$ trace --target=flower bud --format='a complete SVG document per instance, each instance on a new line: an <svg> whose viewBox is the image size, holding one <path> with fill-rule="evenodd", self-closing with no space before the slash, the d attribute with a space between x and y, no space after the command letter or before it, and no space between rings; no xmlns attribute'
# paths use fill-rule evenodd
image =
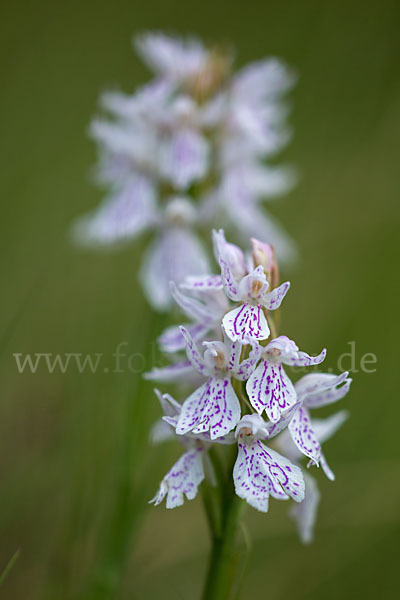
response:
<svg viewBox="0 0 400 600"><path fill-rule="evenodd" d="M273 245L261 242L254 238L251 239L253 252L252 253L255 267L262 266L264 270L271 288L272 290L279 285L279 270L274 247Z"/></svg>

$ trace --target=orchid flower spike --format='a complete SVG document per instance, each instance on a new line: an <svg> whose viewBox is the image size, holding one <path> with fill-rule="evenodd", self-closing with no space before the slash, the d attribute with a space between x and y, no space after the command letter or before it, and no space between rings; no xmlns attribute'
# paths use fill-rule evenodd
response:
<svg viewBox="0 0 400 600"><path fill-rule="evenodd" d="M296 79L278 59L268 59L254 63L234 74L232 52L219 48L208 48L195 37L178 38L150 31L135 38L135 48L152 73L151 81L130 94L113 90L103 93L100 100L101 114L92 121L89 134L99 146L99 162L95 173L98 183L108 189L107 196L98 208L81 217L73 226L72 237L78 244L92 248L117 246L128 242L148 231L154 237L145 252L139 277L149 302L158 311L171 307L170 280L180 283L189 275L206 275L209 271L208 256L198 234L220 219L222 224L232 225L238 236L247 238L251 236L269 240L275 245L280 258L289 260L294 257L293 243L288 236L261 207L263 200L285 193L296 182L291 169L264 164L266 160L284 146L290 138L286 123L287 111L282 105L282 98Z"/></svg>

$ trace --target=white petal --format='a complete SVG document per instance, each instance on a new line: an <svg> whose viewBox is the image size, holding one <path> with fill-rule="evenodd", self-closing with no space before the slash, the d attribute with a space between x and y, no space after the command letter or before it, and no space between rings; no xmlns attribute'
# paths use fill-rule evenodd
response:
<svg viewBox="0 0 400 600"><path fill-rule="evenodd" d="M143 261L140 276L141 282L150 303L156 310L166 310L172 303L170 288L170 281L180 283L190 274L202 274L209 271L208 261L204 249L192 232L184 228L172 227L163 231L160 236L147 251Z"/></svg>
<svg viewBox="0 0 400 600"><path fill-rule="evenodd" d="M209 312L206 305L202 302L195 298L183 293L180 288L173 283L171 286L171 292L177 304L181 307L185 314L198 322L202 323L204 325L210 324L210 317Z"/></svg>
<svg viewBox="0 0 400 600"><path fill-rule="evenodd" d="M225 315L223 319L223 326L230 339L234 341L238 340L245 343L249 340L262 340L268 338L270 332L266 318L260 305L255 306L245 303Z"/></svg>
<svg viewBox="0 0 400 600"><path fill-rule="evenodd" d="M203 374L207 374L208 372L203 355L199 351L197 345L188 331L184 327L180 327L182 335L185 340L186 344L186 352L188 359L193 367L198 373Z"/></svg>
<svg viewBox="0 0 400 600"><path fill-rule="evenodd" d="M293 340L291 340L286 336L279 336L273 340L267 345L266 350L267 353L273 352L276 356L277 361L293 366L310 366L320 364L324 359L326 355L326 348L316 357L309 356L307 353L300 351L298 347Z"/></svg>
<svg viewBox="0 0 400 600"><path fill-rule="evenodd" d="M248 380L246 390L252 405L260 415L265 410L269 419L273 422L278 422L282 413L288 409L296 403L297 396L293 385L291 381L280 364L276 364L263 360Z"/></svg>
<svg viewBox="0 0 400 600"><path fill-rule="evenodd" d="M351 383L351 379L346 379L344 383L339 387L333 387L320 392L321 393L314 393L309 395L304 398L304 404L309 408L319 408L336 402L343 398L348 392L350 388Z"/></svg>
<svg viewBox="0 0 400 600"><path fill-rule="evenodd" d="M194 433L200 433L209 431L211 439L218 438L224 436L234 428L240 419L240 405L229 379L221 379L212 377L202 386L195 391L183 404L176 431L177 434L183 435L190 431Z"/></svg>
<svg viewBox="0 0 400 600"><path fill-rule="evenodd" d="M146 177L137 176L132 178L122 188L108 199L92 214L82 218L74 225L73 236L77 242L84 245L105 245L133 238L156 222L156 203L154 186Z"/></svg>
<svg viewBox="0 0 400 600"><path fill-rule="evenodd" d="M334 414L327 418L323 419L312 419L312 426L316 436L321 444L332 437L348 418L349 414L345 409Z"/></svg>
<svg viewBox="0 0 400 600"><path fill-rule="evenodd" d="M172 37L161 33L153 32L138 36L135 39L136 48L143 59L153 70L166 76L178 82L197 73L204 66L207 59L207 53L200 41L194 38L181 39Z"/></svg>
<svg viewBox="0 0 400 600"><path fill-rule="evenodd" d="M269 439L273 438L279 434L287 428L293 417L295 413L301 406L301 402L297 402L287 410L282 413L280 418L278 422L269 421L266 425L267 435L265 439ZM290 445L292 448L292 453L289 453L291 449L282 451L292 460L296 460L301 455L292 441L289 434ZM293 448L296 451L293 455ZM282 445L281 448L285 448ZM279 450L279 443L278 448Z"/></svg>
<svg viewBox="0 0 400 600"><path fill-rule="evenodd" d="M160 419L153 425L150 431L149 439L151 444L157 444L176 438L175 433L171 426L162 419Z"/></svg>
<svg viewBox="0 0 400 600"><path fill-rule="evenodd" d="M166 475L161 483L159 493L149 502L153 502L156 506L161 503L166 494L167 496L166 506L168 509L180 506L184 503L184 495L189 500L193 499L196 495L200 484L204 479L203 458L203 448L197 447L183 454Z"/></svg>
<svg viewBox="0 0 400 600"><path fill-rule="evenodd" d="M255 199L246 190L242 190L236 194L225 195L226 202L230 205L228 215L234 225L241 235L244 240L253 237L273 245L276 251L279 262L289 263L294 261L297 255L297 251L294 242L275 219L265 210L260 209Z"/></svg>
<svg viewBox="0 0 400 600"><path fill-rule="evenodd" d="M263 301L264 306L269 310L274 310L278 309L290 287L290 282L285 282L271 292L268 293L264 296Z"/></svg>
<svg viewBox="0 0 400 600"><path fill-rule="evenodd" d="M294 74L287 67L282 61L276 58L268 58L250 64L242 69L236 74L234 82L233 90L236 97L241 97L245 100L263 102L268 99L272 99L288 90L294 85L296 78Z"/></svg>
<svg viewBox="0 0 400 600"><path fill-rule="evenodd" d="M164 382L179 381L189 378L190 380L193 373L193 367L190 361L182 361L163 367L154 367L151 371L147 372L143 375L144 379L152 381Z"/></svg>
<svg viewBox="0 0 400 600"><path fill-rule="evenodd" d="M254 269L240 281L239 290L240 299L246 302L251 300L258 301L259 305L263 303L263 299L270 287L265 274L264 269L261 265Z"/></svg>
<svg viewBox="0 0 400 600"><path fill-rule="evenodd" d="M164 415L170 416L174 416L180 414L181 406L169 393L163 394L156 388L154 391L158 398L162 408Z"/></svg>
<svg viewBox="0 0 400 600"><path fill-rule="evenodd" d="M221 258L227 263L236 283L246 275L247 271L244 254L240 248L236 245L226 241L224 232L221 228L220 230L213 230L213 242L215 258L219 262Z"/></svg>
<svg viewBox="0 0 400 600"><path fill-rule="evenodd" d="M320 493L315 479L306 473L303 473L305 484L305 495L304 500L300 503L295 505L291 508L290 515L296 520L298 532L300 539L304 544L308 544L312 542L314 538L314 529L320 497Z"/></svg>
<svg viewBox="0 0 400 600"><path fill-rule="evenodd" d="M344 372L337 376L337 375L326 373L310 373L304 376L296 382L295 387L299 398L304 398L312 394L316 394L336 387L342 384L347 379L349 372Z"/></svg>
<svg viewBox="0 0 400 600"><path fill-rule="evenodd" d="M89 133L99 144L102 151L115 157L129 159L131 166L131 171L135 166L141 169L145 168L147 172L154 172L158 165L157 151L159 146L158 137L154 125L142 119L132 122L109 122L97 119L92 122Z"/></svg>
<svg viewBox="0 0 400 600"><path fill-rule="evenodd" d="M252 348L247 359L243 360L240 364L235 370L236 370L234 377L242 381L248 380L251 375L254 371L257 363L260 359L263 348L256 342L252 342Z"/></svg>
<svg viewBox="0 0 400 600"><path fill-rule="evenodd" d="M228 263L222 256L219 260L221 271L221 276L223 284L226 294L230 299L235 301L240 299L238 284Z"/></svg>
<svg viewBox="0 0 400 600"><path fill-rule="evenodd" d="M162 333L158 340L161 350L166 353L174 353L185 349L185 341L181 333L179 326L170 326ZM204 339L210 328L199 323L195 323L193 324L186 324L185 327L189 332L195 341Z"/></svg>
<svg viewBox="0 0 400 600"><path fill-rule="evenodd" d="M314 464L318 466L321 453L321 446L313 428L308 410L303 406L296 412L288 426L292 439L302 454L309 458L312 462Z"/></svg>
<svg viewBox="0 0 400 600"><path fill-rule="evenodd" d="M119 118L129 120L141 119L150 117L154 121L156 116L158 116L158 112L164 108L172 93L172 87L170 82L165 79L159 78L140 88L133 94L129 95L119 92L106 92L101 97L101 102L104 108L112 113Z"/></svg>
<svg viewBox="0 0 400 600"><path fill-rule="evenodd" d="M223 286L221 275L203 275L199 276L188 276L180 286L181 290L182 289L193 291L197 291L222 290Z"/></svg>

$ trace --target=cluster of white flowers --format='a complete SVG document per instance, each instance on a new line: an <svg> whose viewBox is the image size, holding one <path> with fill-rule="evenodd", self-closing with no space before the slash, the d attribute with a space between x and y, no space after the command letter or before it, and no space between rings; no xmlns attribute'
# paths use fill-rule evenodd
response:
<svg viewBox="0 0 400 600"><path fill-rule="evenodd" d="M212 462L208 451L213 444L237 445L238 452L232 475L237 495L259 511L267 512L270 496L279 500L293 499L297 503L292 512L297 521L300 537L305 542L311 541L319 495L315 479L305 472L300 463L302 456L308 459L308 466L320 465L328 478L333 480L334 476L321 449L321 443L328 439L347 418L344 410L323 420L311 418L310 412L338 401L348 392L351 381L347 372L337 375L317 372L305 374L294 385L282 366L303 367L319 365L325 358L326 350L313 357L300 350L292 340L283 335L277 336L273 310L278 309L290 286L289 282L278 285L278 268L272 246L253 239L252 254L246 257L238 246L226 242L224 231L213 232L215 255L221 270L221 275L190 276L179 286L172 284L173 297L192 321L181 328L170 327L160 338L161 347L172 356L171 365L155 369L146 375L148 379L198 386L181 404L168 394L157 392L164 414L152 431L153 441L159 441L174 437L182 442L186 450L165 476L153 501L158 506L166 496L166 508L173 508L183 504L184 498L193 499L207 473L213 482ZM204 346L204 354L199 350L199 342ZM186 350L187 360L180 355Z"/></svg>
<svg viewBox="0 0 400 600"><path fill-rule="evenodd" d="M282 101L283 94L294 84L294 77L280 60L271 58L254 63L233 74L231 52L218 48L207 48L196 39L179 39L152 32L136 39L137 51L155 74L152 81L131 95L115 92L104 93L101 99L102 108L111 116L95 119L91 126L91 134L100 146L100 162L97 170L98 180L109 188L109 196L95 212L80 219L74 227L74 236L81 244L108 245L128 240L147 230L155 231L155 236L142 262L141 281L150 302L155 309L167 309L171 301L169 280L181 283L187 275L203 275L209 272L209 258L197 234L219 223L247 239L252 236L267 240L274 245L281 261L293 255L293 244L281 227L260 207L260 201L282 194L293 184L293 174L287 168L268 165L264 162L282 148L290 138L286 123L287 109ZM243 284L239 293L246 294Z"/></svg>

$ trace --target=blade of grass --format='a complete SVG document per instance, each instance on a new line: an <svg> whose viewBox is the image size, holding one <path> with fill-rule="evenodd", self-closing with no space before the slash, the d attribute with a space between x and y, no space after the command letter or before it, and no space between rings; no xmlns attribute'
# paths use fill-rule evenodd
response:
<svg viewBox="0 0 400 600"><path fill-rule="evenodd" d="M0 576L0 586L1 588L5 581L15 564L20 554L20 549L17 549L7 564Z"/></svg>

